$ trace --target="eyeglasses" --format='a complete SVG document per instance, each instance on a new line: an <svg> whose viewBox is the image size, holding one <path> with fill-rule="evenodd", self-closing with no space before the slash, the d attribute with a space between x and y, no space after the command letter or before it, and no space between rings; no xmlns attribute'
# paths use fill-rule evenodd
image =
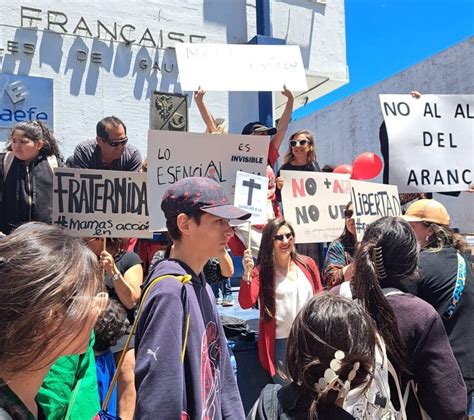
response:
<svg viewBox="0 0 474 420"><path fill-rule="evenodd" d="M285 237L287 240L291 240L293 238L293 234L291 232L287 232L289 233L283 234L274 235L274 240L281 241L283 241Z"/></svg>
<svg viewBox="0 0 474 420"><path fill-rule="evenodd" d="M117 147L121 145L125 146L125 145L128 141L128 137L126 136L121 139L107 139L103 138L103 139L109 146L113 147Z"/></svg>
<svg viewBox="0 0 474 420"><path fill-rule="evenodd" d="M309 143L309 141L305 139L301 140L292 140L290 141L290 145L291 147L304 146Z"/></svg>
<svg viewBox="0 0 474 420"><path fill-rule="evenodd" d="M353 210L345 210L344 213L345 218L348 219L352 218L353 216Z"/></svg>

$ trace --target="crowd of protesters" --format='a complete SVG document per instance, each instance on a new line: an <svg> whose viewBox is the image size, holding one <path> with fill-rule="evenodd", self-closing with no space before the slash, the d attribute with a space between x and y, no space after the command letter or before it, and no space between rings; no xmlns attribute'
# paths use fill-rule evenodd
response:
<svg viewBox="0 0 474 420"><path fill-rule="evenodd" d="M220 185L210 178L185 178L172 185L160 199L168 234L156 242L98 238L79 238L52 224L53 169L57 167L130 171L147 170L139 151L129 143L125 123L115 116L103 118L96 126L96 138L79 144L65 163L52 132L40 121L23 122L12 128L5 153L0 154L0 312L2 331L0 342L0 419L91 419L102 409L123 419L246 418L217 305L233 306L229 279L235 270L230 255L242 257L243 272L238 297L241 308L259 308L258 358L270 381L248 414L248 419L350 419L403 418L463 419L473 414L474 366L474 279L464 239L449 228L453 224L445 207L435 200L416 197L401 217L384 217L368 226L362 238L356 238L352 202L346 205L344 230L325 252L321 243L296 244L295 230L285 218L279 200L284 185L279 170L320 171L314 134L304 129L287 136L293 105L293 93L284 87L287 104L276 128L252 121L242 129L242 134L270 136L268 166L267 223L252 226L242 223L251 214L232 205ZM203 100L205 92L198 90L193 96L209 133L226 134L226 122L212 117ZM392 372L383 394L373 395L379 372ZM282 146L285 150L281 168L276 167Z"/></svg>

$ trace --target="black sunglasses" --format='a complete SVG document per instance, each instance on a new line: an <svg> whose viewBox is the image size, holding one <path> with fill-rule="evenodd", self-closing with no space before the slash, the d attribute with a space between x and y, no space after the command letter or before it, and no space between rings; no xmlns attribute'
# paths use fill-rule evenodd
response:
<svg viewBox="0 0 474 420"><path fill-rule="evenodd" d="M290 232L283 234L274 235L274 240L281 241L285 238L288 240L290 240L293 236L294 235Z"/></svg>
<svg viewBox="0 0 474 420"><path fill-rule="evenodd" d="M103 139L109 146L113 147L117 147L121 145L125 145L128 141L128 137L126 135L124 138L120 139Z"/></svg>
<svg viewBox="0 0 474 420"><path fill-rule="evenodd" d="M305 139L301 140L291 140L290 142L290 146L293 147L300 146L304 146L309 143L309 141Z"/></svg>
<svg viewBox="0 0 474 420"><path fill-rule="evenodd" d="M345 210L344 213L345 218L348 219L352 218L353 216L353 210Z"/></svg>

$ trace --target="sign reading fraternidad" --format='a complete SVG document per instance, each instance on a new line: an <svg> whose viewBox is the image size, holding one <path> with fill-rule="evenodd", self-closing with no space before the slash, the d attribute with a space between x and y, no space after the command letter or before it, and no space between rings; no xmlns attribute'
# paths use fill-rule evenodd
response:
<svg viewBox="0 0 474 420"><path fill-rule="evenodd" d="M268 177L257 175L244 172L238 171L236 175L234 202L235 206L251 213L250 222L254 224L262 224L267 222L267 209Z"/></svg>
<svg viewBox="0 0 474 420"><path fill-rule="evenodd" d="M340 236L344 229L344 211L350 199L350 182L348 174L298 171L286 171L282 170L280 175L284 183L281 191L283 208L286 220L290 221L295 231L295 239L297 243L329 242Z"/></svg>
<svg viewBox="0 0 474 420"><path fill-rule="evenodd" d="M206 134L167 131L149 130L148 139L148 196L154 198L149 201L150 220L151 230L162 231L166 229L166 221L160 207L161 198L168 188L181 179L188 177L209 177L220 183L226 192L230 201L234 200L234 189L237 170L263 176L266 172L269 142L269 136L224 135Z"/></svg>
<svg viewBox="0 0 474 420"><path fill-rule="evenodd" d="M350 180L351 199L353 206L353 216L355 224L357 240L360 241L362 238L367 226L371 223L383 217L401 216L401 208L397 186L391 185L374 183L363 181Z"/></svg>
<svg viewBox="0 0 474 420"><path fill-rule="evenodd" d="M443 192L468 190L470 184L474 183L474 95L422 95L418 100L410 95L379 95L389 141L389 183L398 186L400 192Z"/></svg>
<svg viewBox="0 0 474 420"><path fill-rule="evenodd" d="M255 45L195 43L176 43L175 47L179 71L179 78L183 91L196 91L200 87L206 91L281 91L284 85L292 91L306 91L308 87L300 47L295 45Z"/></svg>
<svg viewBox="0 0 474 420"><path fill-rule="evenodd" d="M88 170L84 169L55 168L53 182L53 223L69 230L76 236L83 237L99 236L104 237L131 238L151 238L153 234L149 233L149 221L147 201L146 174L135 172Z"/></svg>

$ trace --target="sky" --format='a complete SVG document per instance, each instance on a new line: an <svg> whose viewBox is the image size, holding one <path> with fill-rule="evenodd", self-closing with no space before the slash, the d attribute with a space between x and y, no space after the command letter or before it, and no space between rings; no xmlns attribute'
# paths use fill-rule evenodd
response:
<svg viewBox="0 0 474 420"><path fill-rule="evenodd" d="M350 77L350 82L337 90L309 104L303 109L296 110L293 114L293 119L299 119L391 76L461 41L474 34L474 0L345 0L346 34L346 54ZM469 61L466 56L466 66Z"/></svg>

